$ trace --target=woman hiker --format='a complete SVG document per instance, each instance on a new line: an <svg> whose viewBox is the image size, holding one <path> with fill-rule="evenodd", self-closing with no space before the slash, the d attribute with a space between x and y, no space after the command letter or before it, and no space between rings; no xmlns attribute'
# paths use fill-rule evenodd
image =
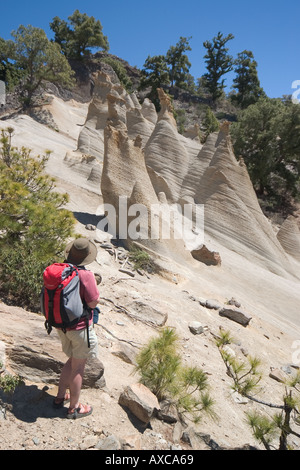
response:
<svg viewBox="0 0 300 470"><path fill-rule="evenodd" d="M65 401L71 400L66 418L74 419L86 416L92 414L92 406L82 404L79 400L82 384L85 365L88 358L97 356L98 350L97 336L93 327L93 313L92 309L96 308L99 298L99 293L94 274L90 271L86 270L85 266L91 263L96 259L97 253L96 245L91 241L86 238L77 238L67 245L65 252L66 262L79 267L80 291L80 296L83 302L85 302L91 310L88 332L85 320L80 321L74 328L66 330L65 334L62 330L57 329L62 345L63 351L69 358L62 369L58 389L57 395L53 402L54 408L59 408L63 406ZM68 388L71 393L66 393Z"/></svg>

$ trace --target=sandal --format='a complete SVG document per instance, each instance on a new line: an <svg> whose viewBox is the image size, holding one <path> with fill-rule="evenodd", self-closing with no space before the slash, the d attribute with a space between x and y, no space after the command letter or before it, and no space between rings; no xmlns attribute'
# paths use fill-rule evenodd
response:
<svg viewBox="0 0 300 470"><path fill-rule="evenodd" d="M63 398L55 397L53 401L53 407L57 409L63 407L65 400L66 402L70 400L70 394L68 393L67 392Z"/></svg>
<svg viewBox="0 0 300 470"><path fill-rule="evenodd" d="M85 417L91 414L93 410L93 408L92 407L88 405L84 405L80 403L79 402L79 406L76 408L71 409L69 408L67 415L67 419L75 419Z"/></svg>

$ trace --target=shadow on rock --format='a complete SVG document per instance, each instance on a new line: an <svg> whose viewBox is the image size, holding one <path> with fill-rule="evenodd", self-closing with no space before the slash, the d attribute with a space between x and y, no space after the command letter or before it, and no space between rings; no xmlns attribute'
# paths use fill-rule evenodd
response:
<svg viewBox="0 0 300 470"><path fill-rule="evenodd" d="M151 426L150 422L146 423L143 422L132 413L129 408L120 404L119 405L126 413L129 420L139 433L143 434L146 430L150 428L151 430Z"/></svg>
<svg viewBox="0 0 300 470"><path fill-rule="evenodd" d="M36 422L37 418L65 418L68 409L65 407L58 409L53 408L52 403L54 398L53 395L47 392L49 390L48 386L44 386L41 390L37 385L29 385L23 384L16 388L13 394L7 394L0 390L0 401L5 408L8 408L11 413L19 420L28 423L32 423Z"/></svg>

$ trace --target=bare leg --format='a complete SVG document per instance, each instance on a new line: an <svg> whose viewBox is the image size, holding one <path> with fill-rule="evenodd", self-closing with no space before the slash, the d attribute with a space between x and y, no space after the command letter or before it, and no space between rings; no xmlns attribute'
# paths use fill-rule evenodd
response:
<svg viewBox="0 0 300 470"><path fill-rule="evenodd" d="M84 371L86 360L84 359L69 358L62 369L59 384L57 397L62 399L65 395L67 388L69 388L70 392L70 408L74 408L78 407Z"/></svg>
<svg viewBox="0 0 300 470"><path fill-rule="evenodd" d="M59 383L58 394L55 400L58 406L61 407L62 401L66 394L66 389L69 388L70 392L70 404L69 408L68 417L72 419L76 419L78 417L83 417L88 415L92 413L92 407L89 405L82 405L79 401L80 394L81 390L84 371L86 362L86 359L81 359L69 358L65 364L62 370Z"/></svg>
<svg viewBox="0 0 300 470"><path fill-rule="evenodd" d="M70 386L71 366L72 357L71 359L70 357L63 367L62 371L61 372L59 384L57 398L64 398L66 391Z"/></svg>
<svg viewBox="0 0 300 470"><path fill-rule="evenodd" d="M69 378L70 400L70 409L78 407L79 403L79 398L81 390L82 383L84 370L86 362L86 359L79 359L71 358L71 369Z"/></svg>

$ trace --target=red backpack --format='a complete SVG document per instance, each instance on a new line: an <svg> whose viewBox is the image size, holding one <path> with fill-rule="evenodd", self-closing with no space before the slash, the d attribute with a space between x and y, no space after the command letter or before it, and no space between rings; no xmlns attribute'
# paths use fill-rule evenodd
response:
<svg viewBox="0 0 300 470"><path fill-rule="evenodd" d="M81 319L86 319L88 329L89 318L91 314L91 310L82 300L80 296L80 289L79 268L69 263L54 263L46 268L43 274L43 281L44 283L41 294L41 309L46 319L45 324L48 334L50 334L53 327L61 329L65 332L69 328L73 328Z"/></svg>

